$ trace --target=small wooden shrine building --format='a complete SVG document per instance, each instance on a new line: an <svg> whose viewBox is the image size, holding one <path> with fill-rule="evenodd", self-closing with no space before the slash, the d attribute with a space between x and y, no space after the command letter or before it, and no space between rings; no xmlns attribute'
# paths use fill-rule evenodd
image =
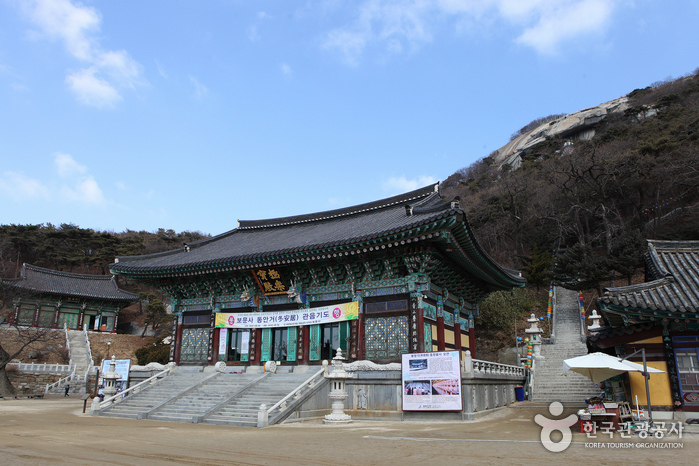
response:
<svg viewBox="0 0 699 466"><path fill-rule="evenodd" d="M446 202L440 198L437 184L409 193L353 207L312 214L258 221L240 221L238 228L212 238L193 243L174 251L134 257L118 257L110 267L113 273L159 288L169 299L175 314L176 334L171 347L171 359L180 364L212 364L220 360L232 365L259 365L270 360L282 364L318 364L324 359L330 359L338 346L353 360L367 359L376 362L400 361L401 354L451 349L476 351L473 320L478 311L478 303L490 292L524 286L525 280L516 272L502 268L486 254L475 239L458 201Z"/></svg>
<svg viewBox="0 0 699 466"><path fill-rule="evenodd" d="M47 269L24 263L19 279L4 279L2 283L17 289L9 318L10 324L26 326L77 329L81 330L85 328L92 331L115 332L120 310L137 300L137 295L119 288L113 275L76 274Z"/></svg>
<svg viewBox="0 0 699 466"><path fill-rule="evenodd" d="M699 241L670 241L648 240L648 251L646 255L646 282L636 285L606 289L604 295L597 300L607 327L588 336L588 345L592 351L603 351L625 356L644 348L649 366L665 371L665 374L653 374L650 380L651 403L655 409L699 411ZM643 378L640 374L629 374L632 393L645 400L645 388ZM630 360L641 362L640 355Z"/></svg>

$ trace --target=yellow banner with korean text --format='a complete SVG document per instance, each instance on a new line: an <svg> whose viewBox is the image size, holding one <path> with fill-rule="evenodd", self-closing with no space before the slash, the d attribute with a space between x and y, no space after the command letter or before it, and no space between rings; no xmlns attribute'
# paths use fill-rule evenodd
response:
<svg viewBox="0 0 699 466"><path fill-rule="evenodd" d="M358 319L358 302L352 302L315 308L268 312L216 313L215 318L215 328L234 328L249 329L283 327L322 324Z"/></svg>

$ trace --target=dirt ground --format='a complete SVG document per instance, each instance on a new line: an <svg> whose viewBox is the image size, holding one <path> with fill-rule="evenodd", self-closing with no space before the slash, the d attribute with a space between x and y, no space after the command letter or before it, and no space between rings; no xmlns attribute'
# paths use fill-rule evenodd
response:
<svg viewBox="0 0 699 466"><path fill-rule="evenodd" d="M564 452L554 453L545 450L540 441L541 428L532 420L536 414L550 415L547 408L520 403L498 411L479 421L469 422L410 422L358 421L344 425L325 425L319 421L300 422L261 429L98 417L82 414L83 403L80 399L51 396L44 399L0 400L0 464L16 465L41 464L248 464L257 465L280 464L455 464L474 463L479 464L552 462L570 464L593 460L597 464L696 464L696 456L699 452L699 436L686 434L648 443L675 442L682 446L671 449L592 448L585 442L610 442L609 438L586 439L585 434L573 433L573 442ZM615 437L613 443L641 442L638 438L623 439Z"/></svg>

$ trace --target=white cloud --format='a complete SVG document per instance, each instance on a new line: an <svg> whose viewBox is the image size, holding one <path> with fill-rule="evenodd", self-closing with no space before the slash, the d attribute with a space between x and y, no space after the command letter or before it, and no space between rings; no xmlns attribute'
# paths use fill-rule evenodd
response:
<svg viewBox="0 0 699 466"><path fill-rule="evenodd" d="M577 2L560 2L553 7L547 6L539 10L538 20L535 25L527 28L517 39L518 43L532 47L541 53L548 54L555 53L562 42L572 38L603 31L610 18L613 6L611 2L604 0L584 0Z"/></svg>
<svg viewBox="0 0 699 466"><path fill-rule="evenodd" d="M76 162L70 154L60 153L55 153L54 164L60 177L63 178L67 178L83 174L87 172L87 167Z"/></svg>
<svg viewBox="0 0 699 466"><path fill-rule="evenodd" d="M62 40L70 54L83 61L91 61L95 46L94 40L88 34L99 31L101 20L100 15L95 9L81 5L73 5L70 0L34 0L24 4L30 19L39 27L42 33L52 39Z"/></svg>
<svg viewBox="0 0 699 466"><path fill-rule="evenodd" d="M404 176L392 177L384 181L382 185L383 190L389 193L389 195L400 194L421 188L435 183L439 180L431 176L420 176L415 179L409 179Z"/></svg>
<svg viewBox="0 0 699 466"><path fill-rule="evenodd" d="M2 192L12 199L24 200L49 199L49 190L38 180L26 176L21 173L10 171L3 173L0 179L0 192Z"/></svg>
<svg viewBox="0 0 699 466"><path fill-rule="evenodd" d="M189 76L189 78L194 87L194 96L195 100L200 101L204 99L209 93L209 89L205 85L201 83L194 77Z"/></svg>
<svg viewBox="0 0 699 466"><path fill-rule="evenodd" d="M292 70L291 66L285 63L282 63L280 67L281 70L283 74L289 76L293 74L293 70Z"/></svg>
<svg viewBox="0 0 699 466"><path fill-rule="evenodd" d="M410 52L431 41L434 32L444 28L442 24L452 22L454 31L462 30L464 22L494 23L491 27L497 27L496 21L503 21L514 27L516 32L513 41L545 54L555 52L564 41L596 32L602 33L608 24L615 4L617 0L397 0L365 0L356 9L355 19L349 24L332 30L327 33L322 44L324 49L338 52L344 62L356 66L368 47L375 47L391 54Z"/></svg>
<svg viewBox="0 0 699 466"><path fill-rule="evenodd" d="M58 182L54 175L51 182L45 183L38 179L28 177L21 173L12 171L4 172L0 177L0 193L14 200L42 201L42 203L51 202L57 204L72 205L76 204L99 207L105 207L108 203L98 183L92 175L88 173L88 168L75 160L72 155L64 153L55 153L54 158L54 167L58 176Z"/></svg>
<svg viewBox="0 0 699 466"><path fill-rule="evenodd" d="M132 89L148 84L142 77L141 66L123 50L115 51L103 50L96 35L100 30L102 18L96 9L66 0L35 0L21 4L28 17L39 29L33 35L39 38L44 37L62 42L69 53L80 62L87 64L87 67L77 72L69 73L65 81L80 103L98 108L111 107L123 99L118 88Z"/></svg>
<svg viewBox="0 0 699 466"><path fill-rule="evenodd" d="M162 78L167 79L169 78L169 76L161 64L157 59L155 62L157 70L159 74Z"/></svg>
<svg viewBox="0 0 699 466"><path fill-rule="evenodd" d="M74 185L66 185L62 186L61 191L62 195L68 200L72 202L76 202L89 205L102 206L106 204L106 201L98 184L90 174Z"/></svg>
<svg viewBox="0 0 699 466"><path fill-rule="evenodd" d="M260 39L260 35L258 29L258 25L254 24L249 27L247 33L248 31L248 39L252 42L256 42Z"/></svg>
<svg viewBox="0 0 699 466"><path fill-rule="evenodd" d="M78 101L86 105L98 108L113 107L123 99L117 90L107 81L98 77L94 68L87 68L68 75L66 78L66 82L69 88L74 94Z"/></svg>
<svg viewBox="0 0 699 466"><path fill-rule="evenodd" d="M54 165L58 174L62 181L58 189L61 199L71 202L77 202L83 204L101 206L106 205L106 200L98 184L92 175L88 173L88 168L75 160L71 154L59 153L54 154Z"/></svg>

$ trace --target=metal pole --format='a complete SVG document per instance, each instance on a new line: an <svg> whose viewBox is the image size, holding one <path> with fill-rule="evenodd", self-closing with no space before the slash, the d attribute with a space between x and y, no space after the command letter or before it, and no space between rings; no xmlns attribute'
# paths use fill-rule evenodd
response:
<svg viewBox="0 0 699 466"><path fill-rule="evenodd" d="M643 361L644 374L643 372L644 377L647 400L648 411L649 421L649 428L653 426L653 421L652 417L650 397L648 380L650 376L647 370L646 357L645 352L645 348L641 349Z"/></svg>
<svg viewBox="0 0 699 466"><path fill-rule="evenodd" d="M99 378L100 369L99 368L95 368L96 370L96 374L94 390L94 397L97 397L98 392Z"/></svg>
<svg viewBox="0 0 699 466"><path fill-rule="evenodd" d="M650 395L648 381L650 376L647 370L647 366L645 352L645 348L641 348L641 349L634 352L631 354L621 359L626 360L632 357L640 352L642 354L643 366L643 374L645 383L645 387L647 400L647 404L649 424L649 428L653 426L653 421L652 417Z"/></svg>

